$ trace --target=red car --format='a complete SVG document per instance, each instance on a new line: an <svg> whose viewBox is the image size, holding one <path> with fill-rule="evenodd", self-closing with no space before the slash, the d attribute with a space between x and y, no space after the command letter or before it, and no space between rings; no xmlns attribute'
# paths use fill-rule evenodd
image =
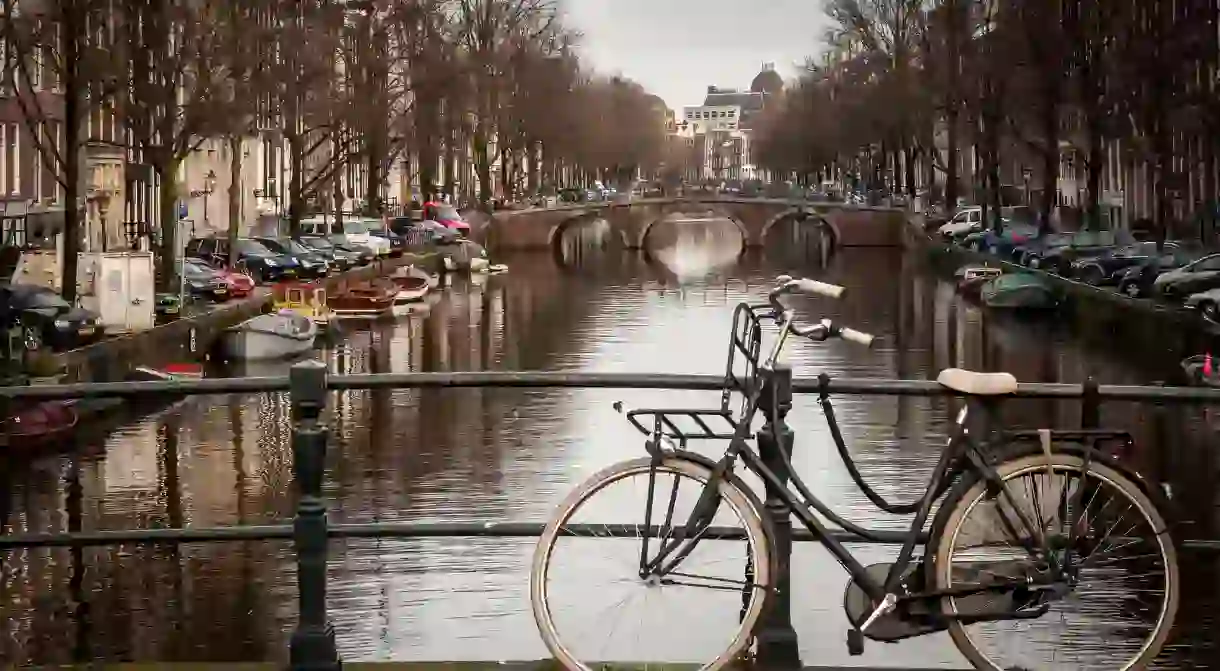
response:
<svg viewBox="0 0 1220 671"><path fill-rule="evenodd" d="M234 298L243 298L249 296L255 286L254 280L248 275L238 271L221 267L216 269L217 272L228 285L230 296Z"/></svg>
<svg viewBox="0 0 1220 671"><path fill-rule="evenodd" d="M424 219L438 222L451 229L457 230L462 235L468 234L470 226L452 205L441 202L425 202L423 210Z"/></svg>

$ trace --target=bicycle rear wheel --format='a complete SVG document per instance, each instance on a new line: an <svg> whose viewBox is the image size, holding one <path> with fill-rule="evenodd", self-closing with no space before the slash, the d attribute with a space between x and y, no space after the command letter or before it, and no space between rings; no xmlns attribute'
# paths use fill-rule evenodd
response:
<svg viewBox="0 0 1220 671"><path fill-rule="evenodd" d="M995 468L1008 493L992 494L984 480L964 479L948 494L930 544L934 551L934 589L943 590L976 586L1003 579L1029 582L1029 586L942 599L942 613L986 617L1021 612L1040 617L995 619L970 623L953 620L948 629L957 647L977 669L1029 668L1093 669L1111 671L1143 668L1159 654L1171 630L1178 605L1180 577L1175 550L1161 514L1137 483L1116 470L1094 460L1086 467L1078 451L1047 454L1023 449ZM1052 552L1031 552L1022 545L1023 540L1041 548L1037 535L1043 534ZM1035 528L1013 534L1005 522L1020 530L1018 509ZM1050 566L1069 566L1054 584L1037 586L1059 576Z"/></svg>
<svg viewBox="0 0 1220 671"><path fill-rule="evenodd" d="M651 514L647 516L652 459L643 458L614 465L592 477L566 498L538 541L531 572L531 606L543 640L556 659L569 669L586 670L614 663L632 664L673 662L694 663L709 671L719 669L743 652L762 613L773 572L772 539L756 498L732 475L717 484L721 502L709 530L700 536L692 551L668 575L641 578L639 565L646 537L648 558L655 557L662 539L675 537L675 526L683 526L712 473L706 466L687 459L669 456L656 468ZM598 568L610 574L601 580L589 574ZM674 605L665 601L674 598L684 600Z"/></svg>

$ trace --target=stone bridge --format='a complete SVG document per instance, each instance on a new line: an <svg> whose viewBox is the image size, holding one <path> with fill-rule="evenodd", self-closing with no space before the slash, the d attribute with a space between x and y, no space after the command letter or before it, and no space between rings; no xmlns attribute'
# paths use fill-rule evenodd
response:
<svg viewBox="0 0 1220 671"><path fill-rule="evenodd" d="M740 229L745 246L762 246L770 229L775 225L786 220L797 220L822 229L836 246L852 247L865 246L901 246L905 211L898 209L780 199L730 198L713 196L694 196L634 200L625 202L585 203L558 207L495 212L490 218L485 215L473 217L474 236L490 247L501 249L546 249L555 246L565 228L594 219L605 219L625 248L642 249L650 231L655 224L674 214L701 214L730 220Z"/></svg>

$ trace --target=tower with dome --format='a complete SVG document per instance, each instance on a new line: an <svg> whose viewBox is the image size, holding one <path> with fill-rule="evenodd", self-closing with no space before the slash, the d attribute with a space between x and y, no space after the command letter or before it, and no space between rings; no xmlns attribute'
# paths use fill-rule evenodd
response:
<svg viewBox="0 0 1220 671"><path fill-rule="evenodd" d="M692 138L702 160L701 167L698 171L702 180L715 182L760 179L764 177L755 167L751 155L751 138L757 118L770 100L782 94L784 83L773 63L766 63L752 80L749 90L709 86L702 105L684 107L678 126L683 134Z"/></svg>

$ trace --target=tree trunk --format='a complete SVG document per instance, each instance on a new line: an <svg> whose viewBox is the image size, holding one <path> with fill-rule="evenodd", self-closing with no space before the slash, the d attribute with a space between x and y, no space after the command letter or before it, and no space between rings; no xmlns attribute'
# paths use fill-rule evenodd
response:
<svg viewBox="0 0 1220 671"><path fill-rule="evenodd" d="M332 207L333 211L332 228L332 233L339 234L344 233L344 218L343 214L344 210L345 198L342 187L341 171L337 169L331 181L332 189Z"/></svg>
<svg viewBox="0 0 1220 671"><path fill-rule="evenodd" d="M473 140L473 151L475 164L476 176L479 183L478 188L478 194L479 206L485 209L490 207L492 198L490 155L488 146L489 138L484 120L478 120L476 124Z"/></svg>
<svg viewBox="0 0 1220 671"><path fill-rule="evenodd" d="M294 132L287 136L289 150L290 172L288 196L289 196L289 235L294 238L301 234L301 224L304 214L303 174L305 162L303 154L304 150L304 140L299 134Z"/></svg>
<svg viewBox="0 0 1220 671"><path fill-rule="evenodd" d="M243 142L243 138L239 135L234 134L229 136L230 168L230 185L228 193L228 214L229 218L227 230L228 248L234 249L239 236L242 213L242 194L243 190L241 169L242 165L241 154ZM229 258L229 267L232 268L233 259Z"/></svg>
<svg viewBox="0 0 1220 671"><path fill-rule="evenodd" d="M63 46L64 80L64 154L65 198L63 238L63 253L60 282L62 297L70 304L75 304L77 293L77 277L78 259L81 248L82 213L78 203L81 177L81 134L85 120L81 97L79 50L83 32L76 27L76 10L70 7L63 15L59 37Z"/></svg>
<svg viewBox="0 0 1220 671"><path fill-rule="evenodd" d="M159 292L178 294L181 288L178 276L179 243L178 238L179 221L177 204L178 198L178 187L177 178L179 162L171 159L168 165L153 167L159 176L160 186L158 191L160 215L159 227L160 233L160 242L157 258L157 287Z"/></svg>

